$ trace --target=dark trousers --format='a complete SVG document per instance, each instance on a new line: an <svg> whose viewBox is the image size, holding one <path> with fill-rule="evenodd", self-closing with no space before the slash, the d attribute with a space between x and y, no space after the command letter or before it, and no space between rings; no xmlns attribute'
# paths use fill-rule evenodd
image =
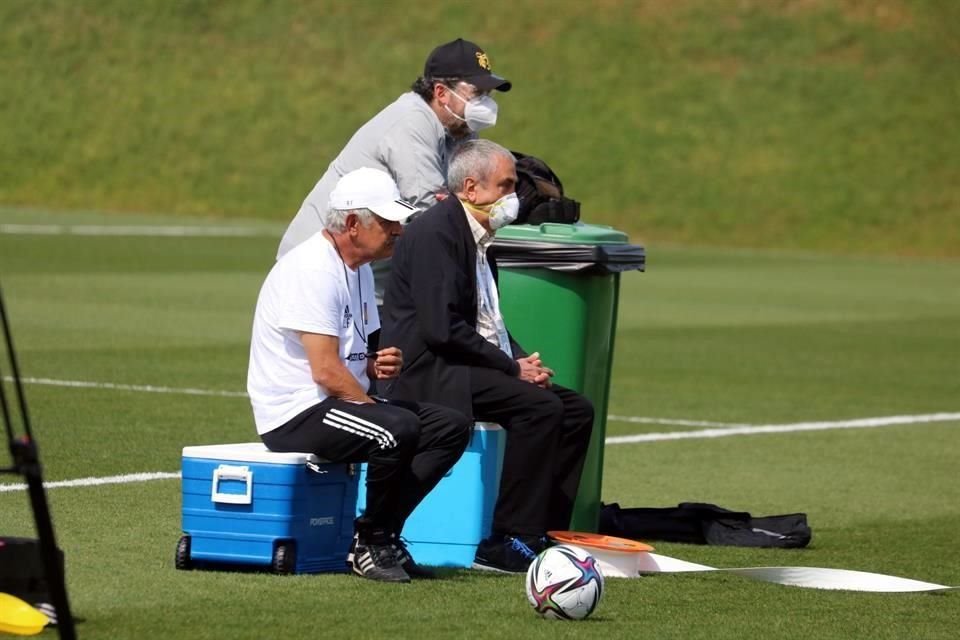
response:
<svg viewBox="0 0 960 640"><path fill-rule="evenodd" d="M500 488L493 519L493 532L501 534L542 535L549 530L567 530L569 526L594 420L594 409L589 400L572 390L556 385L546 389L495 370L484 368L471 368L471 385L474 413L477 420L495 422L501 425L507 432Z"/></svg>
<svg viewBox="0 0 960 640"><path fill-rule="evenodd" d="M407 517L459 458L467 446L472 432L472 422L460 412L436 405L405 403L401 406L386 403L356 404L333 398L327 398L276 429L261 435L262 440L270 450L284 452L309 452L332 462L367 462L367 504L362 526L399 534Z"/></svg>

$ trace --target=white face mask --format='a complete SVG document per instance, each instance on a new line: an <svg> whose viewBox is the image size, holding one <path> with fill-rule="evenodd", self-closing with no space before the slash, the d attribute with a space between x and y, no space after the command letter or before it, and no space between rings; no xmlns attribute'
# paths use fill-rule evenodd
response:
<svg viewBox="0 0 960 640"><path fill-rule="evenodd" d="M491 229L496 230L510 224L516 220L519 212L520 202L516 193L511 193L495 201L491 206L488 214Z"/></svg>
<svg viewBox="0 0 960 640"><path fill-rule="evenodd" d="M456 91L450 91L465 103L464 118L457 115L444 104L445 109L456 118L466 123L471 132L476 132L494 126L497 120L498 106L494 99L488 95L477 96L468 100L459 95Z"/></svg>

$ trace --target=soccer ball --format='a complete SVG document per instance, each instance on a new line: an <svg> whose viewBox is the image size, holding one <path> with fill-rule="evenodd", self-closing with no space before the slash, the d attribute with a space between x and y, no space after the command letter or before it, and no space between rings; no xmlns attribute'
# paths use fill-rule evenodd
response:
<svg viewBox="0 0 960 640"><path fill-rule="evenodd" d="M593 612L600 600L604 589L604 578L594 557L581 548L570 545L558 545L546 549L532 562L527 572L526 583L527 598L533 608L540 616L550 619L577 620L585 618Z"/></svg>

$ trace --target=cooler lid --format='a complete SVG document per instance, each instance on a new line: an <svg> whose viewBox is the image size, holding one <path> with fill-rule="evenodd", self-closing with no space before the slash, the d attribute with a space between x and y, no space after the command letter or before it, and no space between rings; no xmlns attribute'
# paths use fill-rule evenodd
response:
<svg viewBox="0 0 960 640"><path fill-rule="evenodd" d="M252 442L250 443L240 443L183 447L182 454L184 458L201 458L229 461L297 465L304 465L307 461L318 464L328 462L312 454L299 452L272 452L261 442Z"/></svg>

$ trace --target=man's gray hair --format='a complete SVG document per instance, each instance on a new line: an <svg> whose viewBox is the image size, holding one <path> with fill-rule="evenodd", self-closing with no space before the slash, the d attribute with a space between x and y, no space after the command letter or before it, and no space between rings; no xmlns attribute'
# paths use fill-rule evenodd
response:
<svg viewBox="0 0 960 640"><path fill-rule="evenodd" d="M369 227L373 222L375 214L370 210L366 208L354 209L337 209L329 208L324 220L324 227L329 231L336 233L340 233L346 230L346 218L351 214L355 214L358 218L364 227Z"/></svg>
<svg viewBox="0 0 960 640"><path fill-rule="evenodd" d="M502 146L492 141L483 139L476 139L465 142L455 152L449 163L447 175L447 182L449 191L454 194L462 192L466 178L471 177L479 181L484 181L491 175L495 168L498 155L514 161L514 157L512 153Z"/></svg>

